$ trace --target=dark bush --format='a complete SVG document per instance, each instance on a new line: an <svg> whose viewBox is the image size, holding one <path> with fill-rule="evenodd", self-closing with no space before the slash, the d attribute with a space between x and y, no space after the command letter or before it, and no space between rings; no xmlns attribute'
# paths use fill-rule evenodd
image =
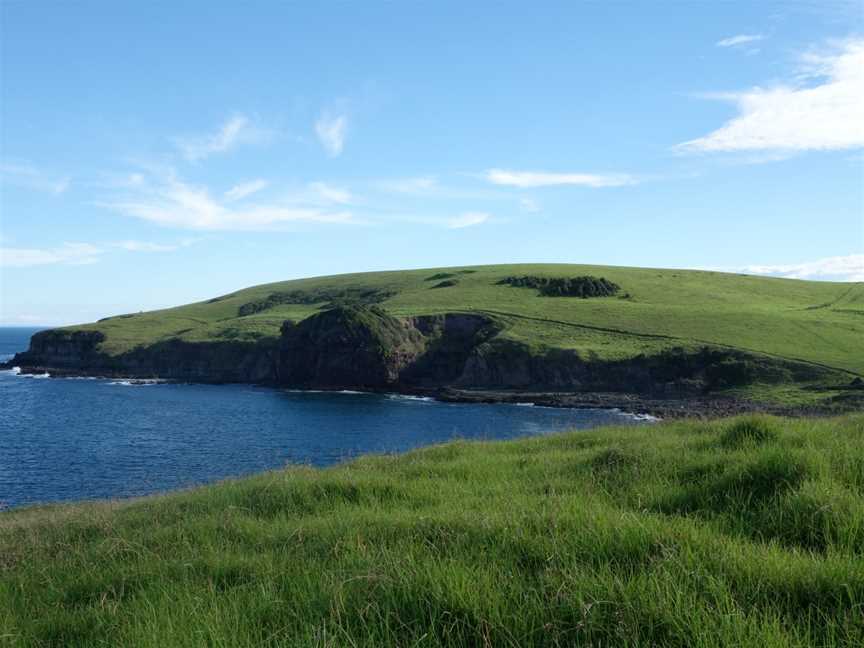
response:
<svg viewBox="0 0 864 648"><path fill-rule="evenodd" d="M329 308L348 305L368 305L380 303L395 295L394 291L383 290L374 288L356 288L334 289L321 288L317 289L272 293L265 298L243 304L238 309L238 316L242 317L265 311L283 304L324 304Z"/></svg>
<svg viewBox="0 0 864 648"><path fill-rule="evenodd" d="M613 296L620 290L620 286L602 277L580 276L571 278L526 276L518 277L512 276L503 278L497 283L517 287L524 287L535 288L544 296L589 298L594 297L606 297Z"/></svg>
<svg viewBox="0 0 864 648"><path fill-rule="evenodd" d="M453 272L443 272L435 274L425 278L424 281L437 281L445 279L450 279L456 277L460 275L472 274L476 272L475 270L460 270Z"/></svg>
<svg viewBox="0 0 864 648"><path fill-rule="evenodd" d="M459 283L453 280L444 280L432 286L433 289L439 288L443 288L455 286Z"/></svg>

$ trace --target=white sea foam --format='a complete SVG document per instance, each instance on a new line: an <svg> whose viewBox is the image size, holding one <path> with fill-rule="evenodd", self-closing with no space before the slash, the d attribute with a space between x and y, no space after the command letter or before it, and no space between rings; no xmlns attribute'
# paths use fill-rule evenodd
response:
<svg viewBox="0 0 864 648"><path fill-rule="evenodd" d="M659 421L663 419L646 413L622 413L626 416L634 420L643 421Z"/></svg>
<svg viewBox="0 0 864 648"><path fill-rule="evenodd" d="M125 380L118 380L109 382L108 385L131 386L150 386L159 384L165 382L158 379L127 379Z"/></svg>
<svg viewBox="0 0 864 648"><path fill-rule="evenodd" d="M400 400L422 402L430 402L435 400L431 397L425 396L421 396L406 394L398 394L394 393L392 394L385 394L386 398L393 400Z"/></svg>
<svg viewBox="0 0 864 648"><path fill-rule="evenodd" d="M47 372L40 374L22 373L21 368L17 366L13 366L11 369L5 370L0 371L0 373L8 373L15 376L20 376L26 378L40 379L47 378L51 377L49 373Z"/></svg>
<svg viewBox="0 0 864 648"><path fill-rule="evenodd" d="M284 391L292 393L322 394L364 394L369 392L349 390L308 389L285 389Z"/></svg>
<svg viewBox="0 0 864 648"><path fill-rule="evenodd" d="M577 407L559 407L552 405L541 405L534 402L511 402L509 403L505 403L513 406L520 407L528 407L538 409L565 410L580 409Z"/></svg>

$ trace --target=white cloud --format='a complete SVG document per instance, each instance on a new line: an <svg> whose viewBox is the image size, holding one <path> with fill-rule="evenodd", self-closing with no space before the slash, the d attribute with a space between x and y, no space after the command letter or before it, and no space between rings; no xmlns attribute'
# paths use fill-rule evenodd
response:
<svg viewBox="0 0 864 648"><path fill-rule="evenodd" d="M320 142L327 152L333 157L339 156L343 150L347 127L347 116L343 114L336 115L326 111L319 116L315 123L315 132Z"/></svg>
<svg viewBox="0 0 864 648"><path fill-rule="evenodd" d="M100 244L99 246L87 243L65 243L61 246L52 248L32 248L0 247L0 266L7 267L26 267L61 264L68 265L86 265L97 263L105 253L112 249L124 250L130 252L168 252L187 247L196 243L197 239L184 239L175 244L163 244L144 241L129 240Z"/></svg>
<svg viewBox="0 0 864 648"><path fill-rule="evenodd" d="M504 170L500 169L488 169L485 174L486 179L493 184L512 186L522 188L530 188L565 185L583 186L596 188L607 187L617 187L636 183L636 179L630 175L620 174L553 173L549 172Z"/></svg>
<svg viewBox="0 0 864 648"><path fill-rule="evenodd" d="M481 212L466 212L458 216L451 218L447 221L447 227L451 229L457 229L464 228L481 224L485 222L490 218L489 214Z"/></svg>
<svg viewBox="0 0 864 648"><path fill-rule="evenodd" d="M538 213L541 209L538 203L534 200L530 198L522 198L519 202L520 208L523 212L530 213Z"/></svg>
<svg viewBox="0 0 864 648"><path fill-rule="evenodd" d="M372 183L372 189L381 193L402 196L414 196L432 199L465 201L509 199L509 195L494 189L473 186L460 186L456 184L443 184L434 174L410 177L380 179ZM477 174L460 174L475 177Z"/></svg>
<svg viewBox="0 0 864 648"><path fill-rule="evenodd" d="M182 248L187 247L195 243L195 239L185 239L176 244L162 244L144 241L128 240L118 242L112 245L118 248L128 251L137 252L164 252L175 251Z"/></svg>
<svg viewBox="0 0 864 648"><path fill-rule="evenodd" d="M71 181L69 177L54 177L28 163L0 163L0 178L5 182L37 191L61 195L70 187Z"/></svg>
<svg viewBox="0 0 864 648"><path fill-rule="evenodd" d="M764 39L764 36L760 34L742 34L722 39L716 43L716 46L721 47L733 47L746 44L760 41Z"/></svg>
<svg viewBox="0 0 864 648"><path fill-rule="evenodd" d="M81 265L96 263L103 250L90 244L84 243L65 243L60 247L45 249L0 247L0 266L7 267L27 267L56 264Z"/></svg>
<svg viewBox="0 0 864 648"><path fill-rule="evenodd" d="M737 269L736 272L800 279L823 279L858 282L864 281L864 254L853 254L853 255L830 257L814 261L795 264L775 265L752 265Z"/></svg>
<svg viewBox="0 0 864 648"><path fill-rule="evenodd" d="M819 55L809 54L802 57L804 68L798 78L799 84L780 85L772 88L755 87L744 92L708 95L712 98L730 101L736 104L739 114L720 128L702 137L682 143L675 148L682 152L730 152L772 150L798 151L813 150L840 150L864 147L864 43L861 39L847 41L836 47L832 53ZM822 83L803 87L799 82L817 79Z"/></svg>
<svg viewBox="0 0 864 648"><path fill-rule="evenodd" d="M177 147L187 160L191 162L198 162L214 154L225 153L242 144L263 143L269 139L270 134L256 126L250 119L242 115L237 115L227 120L214 134L175 138L175 143Z"/></svg>
<svg viewBox="0 0 864 648"><path fill-rule="evenodd" d="M352 194L346 189L329 185L323 182L314 182L309 184L309 188L319 199L325 203L348 204L352 201Z"/></svg>
<svg viewBox="0 0 864 648"><path fill-rule="evenodd" d="M329 210L294 199L289 199L262 204L251 204L233 208L228 201L221 201L211 196L208 188L189 184L180 180L173 173L146 185L138 192L126 195L118 199L98 203L99 205L127 215L169 227L198 230L273 230L290 223L355 223L350 212Z"/></svg>
<svg viewBox="0 0 864 648"><path fill-rule="evenodd" d="M236 201L258 192L269 186L269 182L263 179L256 179L250 181L244 182L236 185L224 193L225 199L229 201Z"/></svg>

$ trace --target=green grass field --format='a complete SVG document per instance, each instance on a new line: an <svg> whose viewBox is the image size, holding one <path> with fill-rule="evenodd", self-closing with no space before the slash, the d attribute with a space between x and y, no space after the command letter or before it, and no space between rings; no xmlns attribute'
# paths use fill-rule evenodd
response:
<svg viewBox="0 0 864 648"><path fill-rule="evenodd" d="M715 422L677 422L637 428L610 428L498 443L452 443L397 456L368 457L330 469L293 468L179 493L139 500L31 508L0 514L0 644L11 646L564 646L864 646L864 415L832 419L738 418Z"/></svg>
<svg viewBox="0 0 864 648"><path fill-rule="evenodd" d="M324 304L285 304L240 318L239 307L274 293L301 290L361 288L383 290L394 293L381 305L396 316L466 311L494 314L507 328L502 335L540 347L575 349L601 359L620 359L676 346L687 348L708 343L814 363L864 375L864 283L813 282L697 271L547 264L537 265L476 266L454 276L455 286L434 289L433 275L456 273L464 268L449 268L355 274L306 279L262 285L227 295L223 299L117 318L76 328L99 329L107 335L102 349L112 354L173 337L198 341L230 337L248 339L278 335L282 320L300 320L317 312ZM592 275L607 278L621 286L621 296L604 298L542 297L535 290L496 284L510 274L561 277Z"/></svg>

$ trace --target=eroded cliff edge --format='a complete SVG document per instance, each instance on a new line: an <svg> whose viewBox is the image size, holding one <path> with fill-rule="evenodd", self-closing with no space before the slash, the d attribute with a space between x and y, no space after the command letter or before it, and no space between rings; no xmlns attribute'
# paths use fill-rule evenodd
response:
<svg viewBox="0 0 864 648"><path fill-rule="evenodd" d="M280 337L255 341L227 340L195 343L171 338L114 356L102 351L103 334L97 331L55 329L34 334L29 350L16 356L10 364L31 372L47 371L55 375L102 375L218 383L244 382L300 388L384 390L396 391L491 390L530 392L615 393L655 398L699 399L725 389L756 383L771 384L812 382L829 376L831 371L817 366L715 347L681 348L619 360L587 359L574 350L532 347L504 336L505 325L494 317L475 313L457 313L399 318L374 305L334 306L296 323L285 321Z"/></svg>

